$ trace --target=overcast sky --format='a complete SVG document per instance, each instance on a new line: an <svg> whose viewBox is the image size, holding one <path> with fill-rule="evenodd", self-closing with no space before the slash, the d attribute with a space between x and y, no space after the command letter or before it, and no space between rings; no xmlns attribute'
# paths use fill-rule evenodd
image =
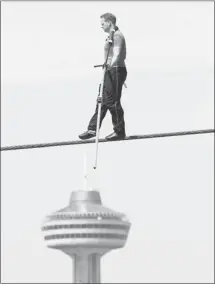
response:
<svg viewBox="0 0 215 284"><path fill-rule="evenodd" d="M123 88L122 103L125 112L126 130L128 135L194 130L214 128L214 11L214 2L156 2L71 2L67 1L33 2L3 1L1 5L1 49L2 69L1 126L2 146L74 140L86 129L88 122L94 111L98 89L102 74L101 70L94 69L92 65L103 63L103 46L106 35L100 27L100 14L111 12L117 16L117 23L126 38L127 46L127 89ZM61 252L46 248L40 228L45 215L67 206L71 191L83 188L83 160L86 152L88 167L88 186L99 190L104 205L126 214L133 225L125 248L111 252L102 258L102 282L177 283L213 283L214 251L213 187L214 183L214 134L199 135L99 144L98 170L93 171L95 144L2 152L1 191L2 235L2 259L1 266L3 283L30 283L72 283L72 260ZM111 116L107 114L100 133L102 138L112 132Z"/></svg>

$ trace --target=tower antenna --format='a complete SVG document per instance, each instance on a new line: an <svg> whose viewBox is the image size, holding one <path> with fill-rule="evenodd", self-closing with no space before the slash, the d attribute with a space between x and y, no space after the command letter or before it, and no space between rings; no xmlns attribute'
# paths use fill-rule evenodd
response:
<svg viewBox="0 0 215 284"><path fill-rule="evenodd" d="M88 176L87 171L87 154L85 151L84 156L84 189L85 191L88 190L87 185L87 180Z"/></svg>

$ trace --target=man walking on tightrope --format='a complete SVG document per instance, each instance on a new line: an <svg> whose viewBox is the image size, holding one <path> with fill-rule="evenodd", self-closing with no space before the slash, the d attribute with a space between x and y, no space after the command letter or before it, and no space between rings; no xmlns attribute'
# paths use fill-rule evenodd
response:
<svg viewBox="0 0 215 284"><path fill-rule="evenodd" d="M103 95L102 99L101 108L100 127L108 109L110 111L112 118L114 132L106 137L105 138L109 140L113 140L122 139L126 137L125 131L124 112L120 102L122 90L122 87L126 79L127 75L126 65L124 61L126 57L126 44L124 36L116 25L116 17L110 13L106 13L101 16L101 24L103 31L109 34L104 47L105 59L108 51L109 43L109 39L111 34L114 29L115 31L113 37L113 43L110 50L107 62L107 70L105 74L104 81ZM88 139L96 136L97 119L98 111L98 102L94 114L91 119L88 126L88 130L79 136L80 139Z"/></svg>

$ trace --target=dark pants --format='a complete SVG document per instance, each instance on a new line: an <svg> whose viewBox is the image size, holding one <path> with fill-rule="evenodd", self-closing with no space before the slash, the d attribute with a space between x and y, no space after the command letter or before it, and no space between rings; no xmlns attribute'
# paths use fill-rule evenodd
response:
<svg viewBox="0 0 215 284"><path fill-rule="evenodd" d="M101 105L100 127L108 109L110 111L112 118L113 127L114 131L118 134L125 134L125 130L124 113L120 100L121 99L122 87L126 79L127 75L127 71L125 67L114 67L113 69L107 70L105 76L104 80L103 97ZM98 106L98 102L96 108L96 109L94 114L91 119L88 126L88 130L96 130L97 124Z"/></svg>

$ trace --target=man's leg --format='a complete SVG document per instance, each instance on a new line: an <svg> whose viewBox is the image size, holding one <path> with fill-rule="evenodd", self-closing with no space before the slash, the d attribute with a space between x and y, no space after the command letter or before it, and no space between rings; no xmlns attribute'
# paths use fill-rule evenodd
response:
<svg viewBox="0 0 215 284"><path fill-rule="evenodd" d="M102 123L102 122L106 114L108 109L107 106L107 100L108 94L111 90L110 88L111 86L109 73L110 72L106 71L104 79L103 92L101 107L100 122L100 128ZM91 130L96 131L97 124L98 108L98 102L96 108L96 109L94 114L91 119L88 126L88 130Z"/></svg>
<svg viewBox="0 0 215 284"><path fill-rule="evenodd" d="M88 126L88 130L91 130L96 131L97 125L98 109L98 104L97 104L95 112L90 121ZM99 127L101 127L102 122L107 112L107 106L102 103L101 108L100 119L100 123Z"/></svg>
<svg viewBox="0 0 215 284"><path fill-rule="evenodd" d="M124 112L121 103L121 97L122 87L125 81L127 74L127 72L125 68L113 68L111 71L111 76L112 80L111 81L111 85L112 89L109 95L108 102L107 106L112 116L112 120L114 131L115 132L108 136L107 135L107 139L124 138L126 134L125 135L125 131Z"/></svg>
<svg viewBox="0 0 215 284"><path fill-rule="evenodd" d="M113 106L109 109L112 116L113 129L116 134L123 136L125 136L125 126L124 115L124 111L121 105L120 99L115 102L114 106Z"/></svg>
<svg viewBox="0 0 215 284"><path fill-rule="evenodd" d="M83 133L79 135L79 138L84 140L87 139L91 138L96 136L97 120L98 114L98 103L97 103L95 112L91 119L90 120L88 126L88 130ZM103 120L107 112L107 107L102 101L101 105L100 122L99 128L100 128ZM104 94L104 91L103 92ZM104 98L104 95L103 96Z"/></svg>
<svg viewBox="0 0 215 284"><path fill-rule="evenodd" d="M88 126L88 130L85 132L79 135L79 138L83 140L91 138L96 136L97 121L98 113L98 104L97 104L95 112L90 121ZM100 126L98 127L101 127L102 121L104 118L107 112L107 107L103 104L101 105L100 122Z"/></svg>

